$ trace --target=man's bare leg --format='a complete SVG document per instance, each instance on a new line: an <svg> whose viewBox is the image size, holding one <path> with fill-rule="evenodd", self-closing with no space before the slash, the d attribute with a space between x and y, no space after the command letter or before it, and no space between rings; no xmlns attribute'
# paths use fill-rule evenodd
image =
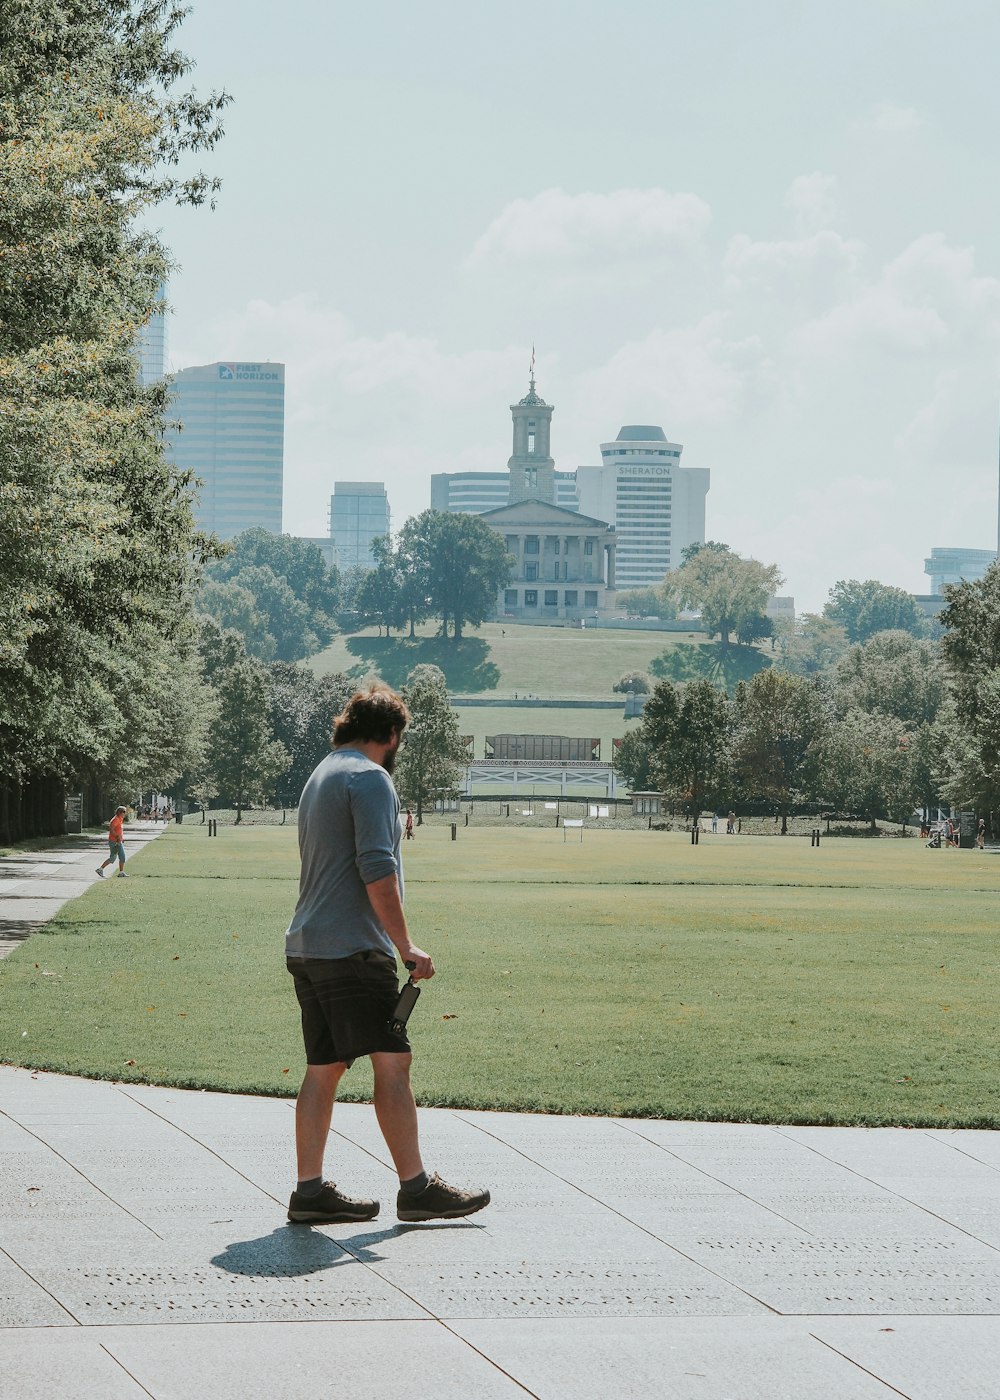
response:
<svg viewBox="0 0 1000 1400"><path fill-rule="evenodd" d="M409 1080L409 1072L412 1057L408 1054L377 1052L371 1055L374 1075L374 1105L379 1126L390 1152L400 1180L407 1181L420 1176L424 1170L420 1152L416 1106Z"/></svg>
<svg viewBox="0 0 1000 1400"><path fill-rule="evenodd" d="M341 1062L327 1065L308 1065L296 1103L295 1119L298 1180L303 1182L322 1177L325 1148L328 1140L337 1086L347 1066Z"/></svg>

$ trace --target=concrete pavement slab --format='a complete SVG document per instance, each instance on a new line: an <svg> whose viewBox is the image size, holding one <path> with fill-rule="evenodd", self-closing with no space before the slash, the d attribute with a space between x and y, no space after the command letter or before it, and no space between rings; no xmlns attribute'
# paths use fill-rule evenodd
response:
<svg viewBox="0 0 1000 1400"><path fill-rule="evenodd" d="M0 1382L4 1396L24 1400L49 1400L53 1397L86 1397L91 1400L148 1400L150 1392L133 1379L93 1332L70 1327L49 1330L42 1334L33 1330L0 1330Z"/></svg>
<svg viewBox="0 0 1000 1400"><path fill-rule="evenodd" d="M255 1328L214 1326L141 1329L110 1328L101 1336L105 1349L158 1400L189 1400L210 1395L215 1400L323 1400L331 1395L359 1400L523 1400L527 1392L474 1349L434 1322L401 1321L378 1324L351 1322L270 1325Z"/></svg>
<svg viewBox="0 0 1000 1400"><path fill-rule="evenodd" d="M809 1327L814 1336L883 1381L909 1400L994 1400L1000 1392L1000 1317L962 1317L952 1318L883 1316L878 1318L814 1320Z"/></svg>
<svg viewBox="0 0 1000 1400"><path fill-rule="evenodd" d="M736 1327L699 1317L659 1320L602 1317L587 1320L557 1319L458 1321L452 1329L542 1400L653 1400L653 1396L671 1400L891 1400L899 1394L811 1336L808 1324L796 1320L742 1317Z"/></svg>

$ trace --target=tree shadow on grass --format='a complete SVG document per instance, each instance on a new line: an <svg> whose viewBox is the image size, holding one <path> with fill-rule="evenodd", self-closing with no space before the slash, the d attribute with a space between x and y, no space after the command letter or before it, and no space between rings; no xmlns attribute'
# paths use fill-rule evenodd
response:
<svg viewBox="0 0 1000 1400"><path fill-rule="evenodd" d="M770 660L754 647L736 644L723 649L720 642L704 642L670 648L650 663L649 671L657 679L667 679L677 683L706 679L732 692L739 681L749 681L757 672L770 666Z"/></svg>
<svg viewBox="0 0 1000 1400"><path fill-rule="evenodd" d="M434 664L442 670L449 690L463 694L497 689L500 678L499 668L489 659L490 647L485 640L475 637L464 637L458 642L440 637L390 638L354 636L347 639L347 650L359 660L346 673L352 679L358 680L373 672L395 689L404 684L409 673L419 664Z"/></svg>

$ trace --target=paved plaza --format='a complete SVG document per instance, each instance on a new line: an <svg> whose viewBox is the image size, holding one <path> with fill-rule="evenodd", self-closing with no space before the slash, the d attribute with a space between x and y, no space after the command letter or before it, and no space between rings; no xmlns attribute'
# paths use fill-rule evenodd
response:
<svg viewBox="0 0 1000 1400"><path fill-rule="evenodd" d="M1000 1388L1000 1136L993 1132L806 1128L421 1110L427 1165L462 1185L489 1185L495 1202L480 1215L454 1222L402 1226L394 1219L395 1178L369 1106L338 1105L327 1169L349 1193L379 1196L383 1214L366 1226L289 1227L284 1218L293 1170L292 1101L89 1081L6 1066L0 1068L0 1392L4 1400L257 1400L316 1400L333 1395L358 1400L632 1400L998 1400ZM94 860L70 877L49 852L50 878L77 892Z"/></svg>

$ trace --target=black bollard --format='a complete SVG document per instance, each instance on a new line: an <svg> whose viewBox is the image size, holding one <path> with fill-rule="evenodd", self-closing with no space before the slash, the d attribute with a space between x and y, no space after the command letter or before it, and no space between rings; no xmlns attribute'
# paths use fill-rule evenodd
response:
<svg viewBox="0 0 1000 1400"><path fill-rule="evenodd" d="M451 823L451 837L452 841L457 840L457 823Z"/></svg>
<svg viewBox="0 0 1000 1400"><path fill-rule="evenodd" d="M467 828L469 824L469 813L465 813L465 821L464 823Z"/></svg>

